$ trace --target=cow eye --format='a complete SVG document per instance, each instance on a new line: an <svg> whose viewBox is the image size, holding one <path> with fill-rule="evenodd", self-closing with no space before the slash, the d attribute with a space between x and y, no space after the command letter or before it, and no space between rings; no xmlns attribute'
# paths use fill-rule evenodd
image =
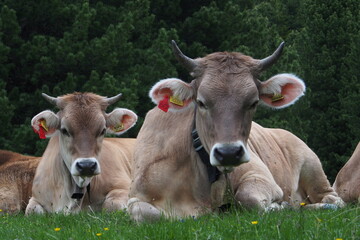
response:
<svg viewBox="0 0 360 240"><path fill-rule="evenodd" d="M250 109L255 109L258 104L259 101L257 99L250 107Z"/></svg>
<svg viewBox="0 0 360 240"><path fill-rule="evenodd" d="M68 131L64 128L63 128L59 131L61 131L61 135L62 134L69 137L70 135Z"/></svg>
<svg viewBox="0 0 360 240"><path fill-rule="evenodd" d="M201 108L206 109L207 107L206 106L201 100L197 99L196 102L199 108Z"/></svg>
<svg viewBox="0 0 360 240"><path fill-rule="evenodd" d="M105 127L100 134L100 136L101 136L105 135L106 131Z"/></svg>

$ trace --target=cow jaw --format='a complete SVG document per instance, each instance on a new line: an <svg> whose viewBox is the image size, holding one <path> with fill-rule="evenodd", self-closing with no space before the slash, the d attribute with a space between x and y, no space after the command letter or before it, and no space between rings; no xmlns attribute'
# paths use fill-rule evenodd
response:
<svg viewBox="0 0 360 240"><path fill-rule="evenodd" d="M229 172L235 167L241 164L246 163L250 161L250 159L247 148L246 147L243 143L242 141L235 141L237 142L227 143L216 143L212 148L210 154L210 162L212 166L214 166L218 167L220 171L225 172Z"/></svg>

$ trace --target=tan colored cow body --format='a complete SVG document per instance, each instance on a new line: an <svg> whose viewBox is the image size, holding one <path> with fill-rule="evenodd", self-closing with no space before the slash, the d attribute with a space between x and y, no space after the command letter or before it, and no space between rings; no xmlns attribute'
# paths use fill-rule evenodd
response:
<svg viewBox="0 0 360 240"><path fill-rule="evenodd" d="M27 204L31 196L31 189L35 171L40 159L39 157L35 157L24 155L17 153L9 151L4 150L0 150L0 208L2 211L2 213L17 213L25 210Z"/></svg>
<svg viewBox="0 0 360 240"><path fill-rule="evenodd" d="M335 190L343 200L347 203L360 203L360 141L356 148L351 157L348 161L342 168L339 172L334 182L333 186Z"/></svg>
<svg viewBox="0 0 360 240"><path fill-rule="evenodd" d="M120 139L104 138L105 133L108 132L119 135L123 133L133 126L137 119L137 115L128 109L116 108L110 114L105 113L107 106L117 101L121 95L110 98L103 97L92 93L74 93L55 98L43 94L48 101L54 104L61 110L56 114L48 110L41 112L32 119L32 126L42 139L50 135L51 138L43 155L35 174L32 190L32 196L26 209L26 214L51 212L76 213L88 206L94 210L118 210L125 209L128 197L131 169L131 160L136 139Z"/></svg>
<svg viewBox="0 0 360 240"><path fill-rule="evenodd" d="M129 213L134 220L139 221L158 219L162 214L169 217L197 216L215 209L221 205L226 184L225 178L223 174L211 185L206 166L200 159L193 145L191 135L195 126L203 147L210 158L204 162L211 168L215 168L225 173L231 172L230 178L236 199L240 204L250 208L257 207L263 209L279 205L281 201L286 200L296 204L300 201L319 204L332 203L340 206L344 204L331 187L322 169L319 159L303 142L288 132L280 130L267 130L254 123L252 129L252 118L259 103L275 109L286 107L297 101L305 93L305 83L293 74L278 74L263 82L258 79L261 72L275 63L281 54L283 42L272 55L261 60L254 59L240 53L219 52L210 54L202 58L192 59L184 55L173 41L172 46L176 57L189 71L194 78L190 83L174 78L164 79L155 84L148 95L157 106L148 112L137 138L138 143L134 155L134 173L128 205Z"/></svg>
<svg viewBox="0 0 360 240"><path fill-rule="evenodd" d="M65 212L63 213L77 212L83 209L98 211L102 209L111 210L125 209L128 198L128 193L131 180L131 163L133 155L133 150L136 140L125 138L106 138L103 140L102 149L98 159L101 167L101 174L94 176L90 183L90 194L85 193L84 198L79 201L71 198L73 191L73 185L70 173L63 162L59 153L59 141L58 136L54 136L50 140L47 148L37 169L33 185L33 195L29 202L27 209L27 213L40 209L44 212Z"/></svg>
<svg viewBox="0 0 360 240"><path fill-rule="evenodd" d="M342 207L343 203L331 186L323 170L320 160L312 150L300 139L288 131L281 129L264 128L253 121L248 146L252 154L251 162L236 167L230 176L236 198L242 204L252 206L257 203L262 203L261 208L265 208L273 202L280 202L284 201L289 203L295 207L299 207L301 203L311 204L320 203L334 203ZM264 201L248 202L247 194L255 194ZM262 181L262 185L258 183Z"/></svg>
<svg viewBox="0 0 360 240"><path fill-rule="evenodd" d="M207 176L206 168L192 146L192 140L190 135L193 118L191 114L185 113L164 113L156 108L147 113L144 124L152 129L142 128L137 139L138 143L135 149L135 155L134 178L130 194L130 205L141 199L143 207L130 210L134 219L139 221L156 219L162 214L168 217L176 217L197 216L211 211L223 204L221 200L224 189L224 175L213 185L220 190L213 190ZM317 156L306 144L290 132L280 129L263 128L253 121L248 143L251 160L235 168L229 175L230 180L236 200L242 205L249 208L256 207L262 209L266 209L274 203L288 202L295 207L299 207L302 202L309 204L324 203L330 203L343 206L342 201L330 185ZM163 131L163 129L171 129L171 131ZM216 192L214 197L211 192ZM150 210L144 212L144 208Z"/></svg>

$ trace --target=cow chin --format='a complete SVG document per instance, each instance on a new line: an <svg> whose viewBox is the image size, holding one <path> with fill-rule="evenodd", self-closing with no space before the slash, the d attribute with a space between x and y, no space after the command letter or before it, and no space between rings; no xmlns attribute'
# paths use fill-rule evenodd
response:
<svg viewBox="0 0 360 240"><path fill-rule="evenodd" d="M78 187L82 188L87 187L90 183L93 177L94 176L89 177L73 176L72 176L74 181Z"/></svg>
<svg viewBox="0 0 360 240"><path fill-rule="evenodd" d="M210 154L210 162L212 166L218 167L219 170L223 172L231 172L233 168L241 164L246 163L250 161L249 153L242 141L235 141L237 142L225 143L216 143L212 148Z"/></svg>

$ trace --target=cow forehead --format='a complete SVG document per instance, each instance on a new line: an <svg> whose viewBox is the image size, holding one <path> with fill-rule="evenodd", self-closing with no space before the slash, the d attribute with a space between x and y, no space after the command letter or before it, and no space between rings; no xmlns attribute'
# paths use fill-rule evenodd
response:
<svg viewBox="0 0 360 240"><path fill-rule="evenodd" d="M229 73L236 73L251 72L249 71L255 72L258 67L258 61L249 56L247 56L237 52L218 52L207 55L203 58L197 60L206 68L206 71L220 72Z"/></svg>
<svg viewBox="0 0 360 240"><path fill-rule="evenodd" d="M60 114L62 124L66 124L68 127L77 128L75 129L90 128L88 129L99 128L105 124L105 114L104 110L107 106L104 98L96 95L72 95L62 99L62 106L59 116Z"/></svg>
<svg viewBox="0 0 360 240"><path fill-rule="evenodd" d="M210 74L205 73L202 77L197 91L197 95L200 100L205 100L217 102L221 101L237 101L235 102L244 101L250 101L250 102L259 98L259 92L258 87L257 80L253 78L252 73L236 73L232 74L226 73L220 73L216 75Z"/></svg>
<svg viewBox="0 0 360 240"><path fill-rule="evenodd" d="M198 91L204 94L210 93L216 95L224 95L256 93L258 87L256 77L256 70L257 64L251 57L238 53L233 53L223 52L221 53L213 53L200 60L201 65L203 66L201 75L198 79L200 80Z"/></svg>

